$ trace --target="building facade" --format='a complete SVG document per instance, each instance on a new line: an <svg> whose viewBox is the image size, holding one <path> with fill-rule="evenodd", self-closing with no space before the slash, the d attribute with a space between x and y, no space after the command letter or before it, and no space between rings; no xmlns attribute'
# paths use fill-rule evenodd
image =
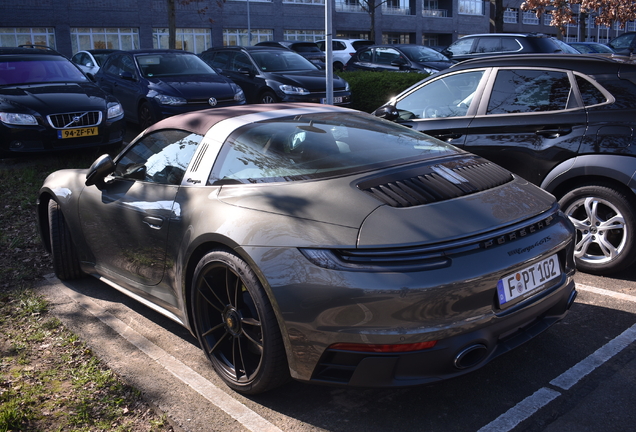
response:
<svg viewBox="0 0 636 432"><path fill-rule="evenodd" d="M103 48L127 49L168 47L168 31L169 0L21 0L17 2L1 2L0 7L0 46L15 46L21 44L42 44L50 46L68 56L82 49ZM325 38L325 0L174 0L177 32L177 47L198 53L212 46L253 44L265 40L299 40L316 41ZM444 47L465 34L490 32L494 8L488 0L386 0L374 9L374 34L370 35L372 18L365 6L374 0L333 0L332 25L333 37L373 39L378 43L410 43ZM519 10L522 0L505 0L504 32L538 32L557 35L556 28L549 26L549 15L538 19L534 13ZM591 31L584 36L589 40L608 40L624 30L603 29L598 36ZM564 35L567 41L583 40L578 26L574 26L571 33Z"/></svg>

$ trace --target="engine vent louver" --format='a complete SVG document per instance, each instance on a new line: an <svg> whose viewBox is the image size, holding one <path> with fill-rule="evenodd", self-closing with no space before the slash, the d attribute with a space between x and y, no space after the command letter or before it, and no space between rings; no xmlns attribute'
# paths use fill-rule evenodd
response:
<svg viewBox="0 0 636 432"><path fill-rule="evenodd" d="M358 184L358 188L370 194L382 202L393 207L410 207L442 201L483 191L505 184L513 179L512 175L506 170L493 163L483 159L464 160L424 166L417 169L411 169L393 174L366 180Z"/></svg>

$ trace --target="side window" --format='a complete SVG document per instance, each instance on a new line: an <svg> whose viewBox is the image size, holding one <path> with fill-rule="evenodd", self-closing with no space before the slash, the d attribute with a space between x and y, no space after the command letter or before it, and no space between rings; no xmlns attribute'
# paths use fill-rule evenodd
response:
<svg viewBox="0 0 636 432"><path fill-rule="evenodd" d="M461 55L470 54L474 40L474 38L466 38L464 39L460 39L450 46L448 49L452 55Z"/></svg>
<svg viewBox="0 0 636 432"><path fill-rule="evenodd" d="M507 38L507 37L501 39L501 51L504 52L513 52L520 51L522 47L518 41L516 39L512 38Z"/></svg>
<svg viewBox="0 0 636 432"><path fill-rule="evenodd" d="M253 70L254 68L249 58L246 54L240 52L235 54L234 58L232 60L232 64L229 69L233 71L237 71L242 68L247 68Z"/></svg>
<svg viewBox="0 0 636 432"><path fill-rule="evenodd" d="M343 43L339 41L333 41L333 42L332 46L334 51L339 51L344 50L346 49L346 45Z"/></svg>
<svg viewBox="0 0 636 432"><path fill-rule="evenodd" d="M134 77L136 75L136 71L133 58L131 56L127 55L123 55L121 59L121 67L124 72L128 72L132 74L133 74Z"/></svg>
<svg viewBox="0 0 636 432"><path fill-rule="evenodd" d="M603 93L593 84L589 81L577 75L576 77L576 81L583 100L584 105L588 106L600 104L607 102L607 99Z"/></svg>
<svg viewBox="0 0 636 432"><path fill-rule="evenodd" d="M411 93L397 103L396 107L404 120L416 118L433 118L465 116L473 99L477 88L484 74L484 70L459 73L447 76L430 82Z"/></svg>
<svg viewBox="0 0 636 432"><path fill-rule="evenodd" d="M358 60L362 62L372 62L372 50L368 49L363 51L358 54Z"/></svg>
<svg viewBox="0 0 636 432"><path fill-rule="evenodd" d="M502 70L498 72L488 105L487 114L498 114L555 111L566 109L572 91L568 75L562 72L535 70L519 70Z"/></svg>
<svg viewBox="0 0 636 432"><path fill-rule="evenodd" d="M214 67L221 69L228 69L228 61L231 53L229 52L216 52L214 56L209 61L210 64Z"/></svg>
<svg viewBox="0 0 636 432"><path fill-rule="evenodd" d="M481 53L489 53L498 52L502 51L501 46L501 39L493 37L484 37L479 39L474 52Z"/></svg>
<svg viewBox="0 0 636 432"><path fill-rule="evenodd" d="M110 57L106 63L103 68L105 73L112 75L119 76L122 71L122 69L120 65L121 61L122 55L117 55L115 54Z"/></svg>
<svg viewBox="0 0 636 432"><path fill-rule="evenodd" d="M399 52L392 48L376 48L375 51L376 56L375 63L386 65L391 65L392 62L399 60L401 56Z"/></svg>
<svg viewBox="0 0 636 432"><path fill-rule="evenodd" d="M628 34L630 35L626 35L620 36L611 41L609 45L613 47L615 49L625 49L630 48L633 42L634 38L636 38L636 34Z"/></svg>
<svg viewBox="0 0 636 432"><path fill-rule="evenodd" d="M114 176L162 184L180 185L188 165L203 136L182 130L161 130L152 133L137 141L123 156L117 163Z"/></svg>

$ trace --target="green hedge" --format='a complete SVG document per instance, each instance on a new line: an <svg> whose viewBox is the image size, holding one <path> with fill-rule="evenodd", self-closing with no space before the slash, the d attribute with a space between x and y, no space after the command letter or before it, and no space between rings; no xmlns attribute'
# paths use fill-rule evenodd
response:
<svg viewBox="0 0 636 432"><path fill-rule="evenodd" d="M427 74L413 73L383 72L379 72L357 71L358 72L339 72L336 74L348 82L351 88L352 96L352 103L351 108L366 112L372 112L393 97L412 85L428 76Z"/></svg>

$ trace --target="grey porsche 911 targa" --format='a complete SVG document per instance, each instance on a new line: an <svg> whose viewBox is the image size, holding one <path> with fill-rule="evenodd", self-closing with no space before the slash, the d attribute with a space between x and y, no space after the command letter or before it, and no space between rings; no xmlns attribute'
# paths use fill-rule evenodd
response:
<svg viewBox="0 0 636 432"><path fill-rule="evenodd" d="M91 274L178 322L195 334L217 373L230 388L252 395L281 385L291 377L299 381L362 387L393 387L422 384L470 372L540 333L564 317L574 301L573 227L550 194L489 161L402 126L355 110L325 105L295 103L217 108L171 117L145 130L116 157L100 156L89 169L58 170L47 178L38 196L39 227L57 276L64 281Z"/></svg>

